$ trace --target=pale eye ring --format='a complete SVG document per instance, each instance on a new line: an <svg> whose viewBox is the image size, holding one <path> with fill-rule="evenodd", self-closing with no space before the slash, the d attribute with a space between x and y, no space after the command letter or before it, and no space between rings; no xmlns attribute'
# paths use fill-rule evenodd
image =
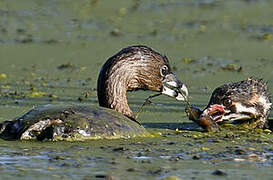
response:
<svg viewBox="0 0 273 180"><path fill-rule="evenodd" d="M161 67L160 72L161 76L166 76L168 73L168 68L165 64L163 67L162 65L162 69Z"/></svg>
<svg viewBox="0 0 273 180"><path fill-rule="evenodd" d="M223 101L223 105L227 107L228 107L232 104L232 100L230 99L226 99Z"/></svg>

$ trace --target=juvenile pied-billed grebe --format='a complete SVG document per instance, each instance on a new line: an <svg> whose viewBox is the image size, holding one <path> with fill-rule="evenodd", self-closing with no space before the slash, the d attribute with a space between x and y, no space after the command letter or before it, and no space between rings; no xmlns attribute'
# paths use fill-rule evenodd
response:
<svg viewBox="0 0 273 180"><path fill-rule="evenodd" d="M225 84L215 89L206 108L202 111L195 107L192 107L191 110L186 110L189 114L189 118L195 122L203 128L208 131L217 131L220 124L226 122L234 124L243 124L247 123L249 128L268 128L268 116L270 112L271 104L270 99L270 95L268 91L267 84L260 80L249 78L248 79L240 82L232 83Z"/></svg>
<svg viewBox="0 0 273 180"><path fill-rule="evenodd" d="M134 115L129 106L126 96L126 92L139 89L156 91L169 96L174 97L178 100L183 100L188 93L186 86L181 81L176 78L175 74L171 72L170 66L167 57L162 55L148 47L144 46L132 46L123 49L115 55L109 58L103 66L99 74L97 90L98 98L100 107L94 107L86 105L47 105L38 107L31 110L24 115L11 121L6 121L0 124L0 137L7 140L26 139L36 139L41 140L45 139L62 140L74 140L95 139L106 138L110 139L115 138L125 138L148 135L148 133L135 119ZM183 96L180 92L184 92Z"/></svg>

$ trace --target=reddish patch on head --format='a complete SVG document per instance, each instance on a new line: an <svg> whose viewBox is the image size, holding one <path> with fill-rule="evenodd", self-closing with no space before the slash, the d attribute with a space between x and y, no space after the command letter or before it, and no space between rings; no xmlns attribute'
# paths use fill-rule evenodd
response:
<svg viewBox="0 0 273 180"><path fill-rule="evenodd" d="M207 111L207 115L213 120L217 122L220 122L222 117L225 113L224 106L216 104L215 105L211 105L206 111Z"/></svg>
<svg viewBox="0 0 273 180"><path fill-rule="evenodd" d="M210 106L208 110L210 115L210 111L216 111L216 110L222 113L225 113L224 106L216 104L211 106Z"/></svg>

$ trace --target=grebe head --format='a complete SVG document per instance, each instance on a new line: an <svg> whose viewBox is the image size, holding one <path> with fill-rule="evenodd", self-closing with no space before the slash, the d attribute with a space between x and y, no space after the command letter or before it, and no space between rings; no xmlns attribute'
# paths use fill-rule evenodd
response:
<svg viewBox="0 0 273 180"><path fill-rule="evenodd" d="M215 89L212 95L209 103L200 116L200 118L207 118L212 120L218 123L226 121L237 123L243 122L249 120L254 120L258 123L256 127L262 128L267 124L267 120L271 106L270 97L267 87L267 84L259 80L249 78L246 80L234 83L229 83L221 86Z"/></svg>
<svg viewBox="0 0 273 180"><path fill-rule="evenodd" d="M145 46L131 46L123 49L115 55L109 58L102 67L98 78L97 91L100 106L111 108L125 115L130 118L134 119L134 115L129 107L125 92L139 89L156 91L169 96L174 97L178 100L183 100L188 95L188 91L186 87L175 75L171 70L167 57L162 55L150 48Z"/></svg>

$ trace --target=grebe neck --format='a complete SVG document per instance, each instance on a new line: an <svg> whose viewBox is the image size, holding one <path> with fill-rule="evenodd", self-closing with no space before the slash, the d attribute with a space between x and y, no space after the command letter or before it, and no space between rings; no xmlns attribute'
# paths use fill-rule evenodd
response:
<svg viewBox="0 0 273 180"><path fill-rule="evenodd" d="M128 99L127 101L126 93L128 90L132 90L137 88L138 86L138 82L135 78L136 76L134 72L134 67L133 69L132 64L130 64L125 61L124 62L120 61L122 62L118 62L115 64L104 64L100 72L98 80L98 84L97 91L99 104L100 106L113 109L123 114L131 119L135 119L135 117L133 113L128 104Z"/></svg>

